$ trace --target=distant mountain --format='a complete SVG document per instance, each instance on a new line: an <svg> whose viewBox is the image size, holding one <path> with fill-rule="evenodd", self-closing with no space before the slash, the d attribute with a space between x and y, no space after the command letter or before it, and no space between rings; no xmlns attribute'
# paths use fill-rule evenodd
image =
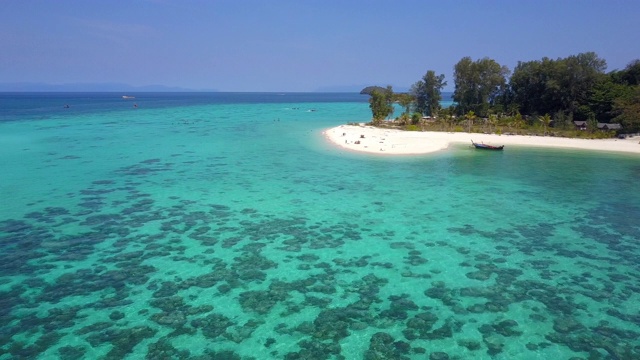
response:
<svg viewBox="0 0 640 360"><path fill-rule="evenodd" d="M21 82L17 83L0 83L0 91L9 92L181 92L204 91L213 92L218 91L213 89L205 89L197 90L177 87L158 85L134 86L122 83L78 83L56 84L40 83Z"/></svg>

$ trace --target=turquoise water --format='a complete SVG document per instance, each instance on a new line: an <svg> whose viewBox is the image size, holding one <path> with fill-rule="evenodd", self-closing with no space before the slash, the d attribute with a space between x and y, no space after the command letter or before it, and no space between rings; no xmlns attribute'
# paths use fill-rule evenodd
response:
<svg viewBox="0 0 640 360"><path fill-rule="evenodd" d="M0 258L0 358L85 359L208 359L631 359L640 357L640 224L640 196L636 182L640 174L640 158L632 155L512 147L499 154L460 147L427 156L397 157L347 153L326 143L320 132L325 128L371 118L366 98L353 94L136 94L136 100L121 100L121 94L1 94L0 137L0 195Z"/></svg>

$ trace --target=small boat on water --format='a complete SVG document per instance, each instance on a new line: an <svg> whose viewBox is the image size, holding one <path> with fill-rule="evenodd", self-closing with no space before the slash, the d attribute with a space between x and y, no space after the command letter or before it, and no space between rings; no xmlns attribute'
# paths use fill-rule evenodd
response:
<svg viewBox="0 0 640 360"><path fill-rule="evenodd" d="M504 149L504 145L498 146L489 145L482 143L476 143L471 140L472 144L476 149L495 150L502 150Z"/></svg>
<svg viewBox="0 0 640 360"><path fill-rule="evenodd" d="M135 97L133 96L125 96L127 95L121 97L124 99L135 99Z"/></svg>

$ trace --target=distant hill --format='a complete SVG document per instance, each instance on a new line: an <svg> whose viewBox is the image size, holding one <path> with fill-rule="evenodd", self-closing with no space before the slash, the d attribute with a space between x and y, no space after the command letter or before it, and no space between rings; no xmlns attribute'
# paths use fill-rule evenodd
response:
<svg viewBox="0 0 640 360"><path fill-rule="evenodd" d="M386 93L387 91L388 90L384 87L376 86L368 86L366 87L360 91L360 94L373 95L371 94L375 91L377 91L381 93Z"/></svg>
<svg viewBox="0 0 640 360"><path fill-rule="evenodd" d="M356 93L361 92L362 89L368 87L366 84L362 84L358 85L343 85L325 86L319 87L313 90L313 92L343 92ZM394 92L404 92L408 91L408 87L397 87L393 87Z"/></svg>
<svg viewBox="0 0 640 360"><path fill-rule="evenodd" d="M41 83L21 82L16 83L0 83L0 91L7 92L179 92L202 91L208 91L213 92L218 91L213 89L203 89L197 90L177 87L158 85L134 86L122 83L78 83L56 84Z"/></svg>

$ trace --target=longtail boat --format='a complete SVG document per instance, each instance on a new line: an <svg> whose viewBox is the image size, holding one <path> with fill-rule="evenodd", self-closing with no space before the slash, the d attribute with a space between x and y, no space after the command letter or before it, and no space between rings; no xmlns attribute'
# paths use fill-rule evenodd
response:
<svg viewBox="0 0 640 360"><path fill-rule="evenodd" d="M471 140L472 144L476 149L495 150L502 150L504 149L504 145L499 146L495 146L489 145L482 143L476 143Z"/></svg>

